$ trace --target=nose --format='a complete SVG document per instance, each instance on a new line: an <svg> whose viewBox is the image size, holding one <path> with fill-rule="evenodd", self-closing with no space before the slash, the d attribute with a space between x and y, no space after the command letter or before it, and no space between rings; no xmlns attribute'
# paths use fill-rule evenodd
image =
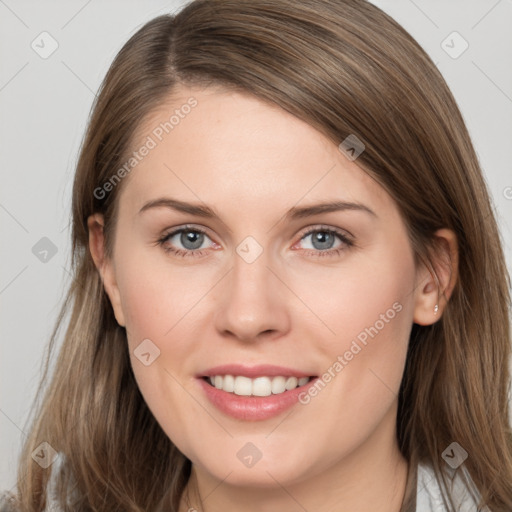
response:
<svg viewBox="0 0 512 512"><path fill-rule="evenodd" d="M222 336L228 336L244 342L254 342L263 338L274 339L286 333L290 327L290 313L288 305L290 298L286 292L286 288L276 275L275 264L271 269L268 254L264 251L255 261L249 262L235 252L233 258L233 267L224 280L215 318L215 327ZM280 279L287 281L281 274Z"/></svg>

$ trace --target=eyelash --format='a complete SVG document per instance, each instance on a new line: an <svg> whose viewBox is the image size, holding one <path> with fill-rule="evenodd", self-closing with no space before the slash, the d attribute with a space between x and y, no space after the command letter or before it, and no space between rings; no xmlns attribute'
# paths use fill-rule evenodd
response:
<svg viewBox="0 0 512 512"><path fill-rule="evenodd" d="M306 249L305 251L315 257L332 257L341 255L342 252L356 245L352 240L339 230L329 227L319 226L309 230L301 235L300 241L314 233L321 232L336 235L345 246L341 248L323 250ZM191 226L185 226L168 233L167 233L156 242L163 248L166 253L171 253L176 256L184 258L187 257L204 257L203 250L191 250L175 249L164 244L176 234L183 232L189 232L200 233L208 236L207 232L197 227Z"/></svg>

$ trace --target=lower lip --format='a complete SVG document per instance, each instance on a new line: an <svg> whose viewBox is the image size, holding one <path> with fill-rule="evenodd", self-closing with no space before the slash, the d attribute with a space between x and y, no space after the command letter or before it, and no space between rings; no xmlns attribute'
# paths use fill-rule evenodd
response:
<svg viewBox="0 0 512 512"><path fill-rule="evenodd" d="M316 376L304 385L282 393L265 397L247 396L242 396L229 392L218 389L211 385L202 378L198 379L200 384L211 403L224 413L234 418L246 421L259 421L268 419L277 416L297 403L299 394L306 392L308 388L316 382Z"/></svg>

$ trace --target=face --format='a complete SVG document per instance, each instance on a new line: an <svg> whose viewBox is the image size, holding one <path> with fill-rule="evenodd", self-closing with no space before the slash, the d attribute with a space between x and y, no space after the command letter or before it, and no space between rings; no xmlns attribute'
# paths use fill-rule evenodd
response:
<svg viewBox="0 0 512 512"><path fill-rule="evenodd" d="M364 451L373 440L394 439L397 395L402 377L410 331L418 304L418 274L404 223L391 196L321 133L283 110L246 95L210 88L181 88L139 129L134 151L151 146L122 183L113 253L103 270L105 284L118 321L127 328L130 357L137 383L152 413L171 440L203 473L238 484L270 485L267 471L283 485L300 482ZM166 131L161 126L177 108L179 113ZM203 377L212 375L214 387Z"/></svg>

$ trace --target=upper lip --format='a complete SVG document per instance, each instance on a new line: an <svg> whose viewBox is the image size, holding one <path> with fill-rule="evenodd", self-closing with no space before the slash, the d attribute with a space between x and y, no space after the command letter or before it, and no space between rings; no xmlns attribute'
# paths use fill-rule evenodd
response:
<svg viewBox="0 0 512 512"><path fill-rule="evenodd" d="M198 377L209 377L217 375L224 375L245 376L249 378L254 378L264 376L278 376L295 377L299 378L312 376L312 374L295 369L279 366L263 364L252 366L237 364L225 364L223 365L213 367L199 374Z"/></svg>

